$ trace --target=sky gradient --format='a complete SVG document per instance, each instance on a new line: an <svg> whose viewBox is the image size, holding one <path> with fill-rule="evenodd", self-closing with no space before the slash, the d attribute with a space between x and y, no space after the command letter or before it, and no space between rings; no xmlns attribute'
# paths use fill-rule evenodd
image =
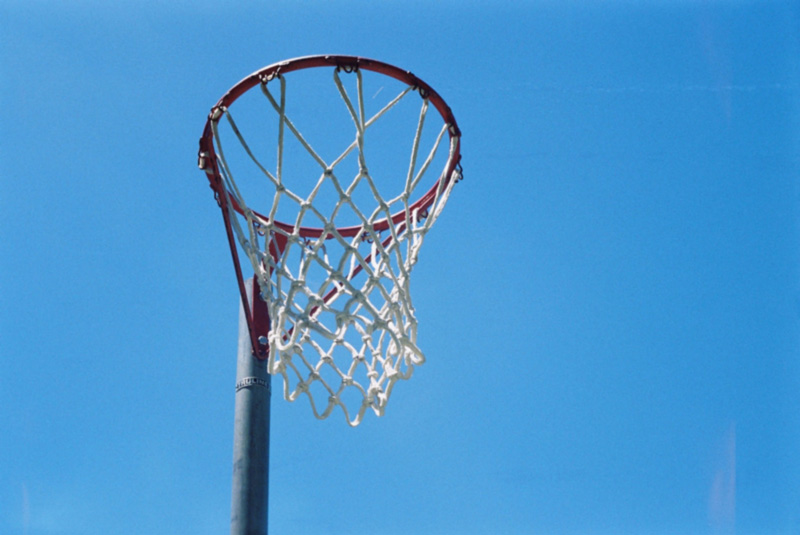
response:
<svg viewBox="0 0 800 535"><path fill-rule="evenodd" d="M56 2L0 0L0 94L5 105L0 146L0 348L0 533L15 535L217 534L229 531L238 294L221 218L204 175L196 167L197 141L210 108L236 81L261 67L290 57L331 53L371 57L411 70L434 87L451 106L463 133L463 179L428 236L410 281L427 362L395 390L385 415L350 429L340 415L316 422L305 400L289 404L273 393L270 525L272 534L794 534L800 532L800 411L798 205L800 198L800 9L790 1L500 2L171 2Z"/></svg>

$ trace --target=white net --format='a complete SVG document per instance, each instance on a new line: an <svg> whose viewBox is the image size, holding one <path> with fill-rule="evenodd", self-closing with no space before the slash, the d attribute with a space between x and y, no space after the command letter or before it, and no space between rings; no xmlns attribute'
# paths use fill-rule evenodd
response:
<svg viewBox="0 0 800 535"><path fill-rule="evenodd" d="M230 214L236 238L252 264L271 319L269 339L269 372L282 375L284 397L291 402L305 393L317 418L327 418L338 405L351 426L359 424L368 408L381 416L396 382L411 377L415 366L424 363L425 357L417 345L417 323L409 289L409 278L424 238L442 210L460 173L455 169L450 177L440 176L451 168L459 144L454 125L447 124L436 112L429 114L430 103L424 92L403 84L393 98L374 104L385 85L365 100L365 84L361 69L343 76L333 68L333 82L339 105L333 113L347 118L345 142L327 159L309 143L315 134L330 146L330 122L318 116L307 124L324 133L306 133L290 117L286 75L260 83L260 104L269 114L278 149L274 159L262 157L226 107L212 111L212 126L220 172L229 193L222 202ZM371 133L408 101L416 101L410 145L380 139L371 153L367 148ZM367 153L391 160L385 153L388 145L405 151L406 162L400 169L381 169L380 176L367 164ZM257 212L245 199L243 182L252 183L252 175L259 175L261 186L246 191L266 208ZM400 175L399 190L387 197L380 194L388 176ZM229 153L234 147L249 160L246 172L236 168ZM307 188L290 184L302 172ZM278 223L281 214L291 213L293 223ZM413 204L424 195L429 202ZM297 159L312 163L303 168ZM431 130L429 122L441 122ZM263 131L265 122L254 126ZM267 142L256 135L259 145Z"/></svg>

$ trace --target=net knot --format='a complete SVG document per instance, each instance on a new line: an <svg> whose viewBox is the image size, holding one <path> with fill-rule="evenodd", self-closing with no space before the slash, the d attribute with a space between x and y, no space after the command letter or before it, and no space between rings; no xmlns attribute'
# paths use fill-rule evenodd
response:
<svg viewBox="0 0 800 535"><path fill-rule="evenodd" d="M306 286L302 278L297 278L299 279L292 280L290 286L290 291L294 292L305 293Z"/></svg>
<svg viewBox="0 0 800 535"><path fill-rule="evenodd" d="M341 330L344 327L350 323L350 315L344 311L340 311L335 314L335 318L337 329ZM341 346L341 342L334 342ZM336 340L344 340L340 338Z"/></svg>
<svg viewBox="0 0 800 535"><path fill-rule="evenodd" d="M314 309L323 309L326 303L324 299L316 294L313 293L308 296L309 302L308 306Z"/></svg>
<svg viewBox="0 0 800 535"><path fill-rule="evenodd" d="M373 384L368 390L367 398L371 404L378 405L379 407L381 396L384 391L382 387L377 384Z"/></svg>
<svg viewBox="0 0 800 535"><path fill-rule="evenodd" d="M396 378L401 375L398 369L394 367L391 363L387 361L384 365L384 369L387 376L390 381Z"/></svg>
<svg viewBox="0 0 800 535"><path fill-rule="evenodd" d="M381 318L375 318L372 323L371 332L378 331L388 330L388 325L386 321Z"/></svg>
<svg viewBox="0 0 800 535"><path fill-rule="evenodd" d="M349 244L345 244L347 245L344 245L345 254L349 255L353 255L358 252L358 251L357 247L355 247ZM345 278L341 278L342 281L346 280Z"/></svg>

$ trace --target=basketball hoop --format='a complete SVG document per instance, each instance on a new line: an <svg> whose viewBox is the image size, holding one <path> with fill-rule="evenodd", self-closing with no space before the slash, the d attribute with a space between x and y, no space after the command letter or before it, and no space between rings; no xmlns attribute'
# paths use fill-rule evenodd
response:
<svg viewBox="0 0 800 535"><path fill-rule="evenodd" d="M348 56L311 56L286 61L263 68L240 81L211 109L200 143L199 166L205 173L221 208L255 357L268 360L268 372L283 376L284 397L291 402L306 393L316 418L326 418L339 405L350 425L358 425L368 407L381 416L396 381L410 378L414 368L426 359L416 344L417 325L408 280L425 236L440 214L456 182L460 179L460 132L451 110L433 89L411 73L378 61ZM242 262L248 263L254 272L253 305L249 306Z"/></svg>

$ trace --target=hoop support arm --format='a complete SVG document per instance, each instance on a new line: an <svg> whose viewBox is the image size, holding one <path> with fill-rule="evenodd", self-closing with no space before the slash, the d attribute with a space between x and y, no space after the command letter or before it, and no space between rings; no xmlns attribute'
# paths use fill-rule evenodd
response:
<svg viewBox="0 0 800 535"><path fill-rule="evenodd" d="M270 319L266 303L261 297L261 293L256 276L247 281L252 285L252 303L248 300L244 277L242 273L238 252L230 220L230 215L224 205L220 203L222 213L240 292L240 296L252 346L253 355L261 361L269 357L269 344L261 342L262 338L266 342L271 326ZM226 194L223 189L222 195Z"/></svg>

